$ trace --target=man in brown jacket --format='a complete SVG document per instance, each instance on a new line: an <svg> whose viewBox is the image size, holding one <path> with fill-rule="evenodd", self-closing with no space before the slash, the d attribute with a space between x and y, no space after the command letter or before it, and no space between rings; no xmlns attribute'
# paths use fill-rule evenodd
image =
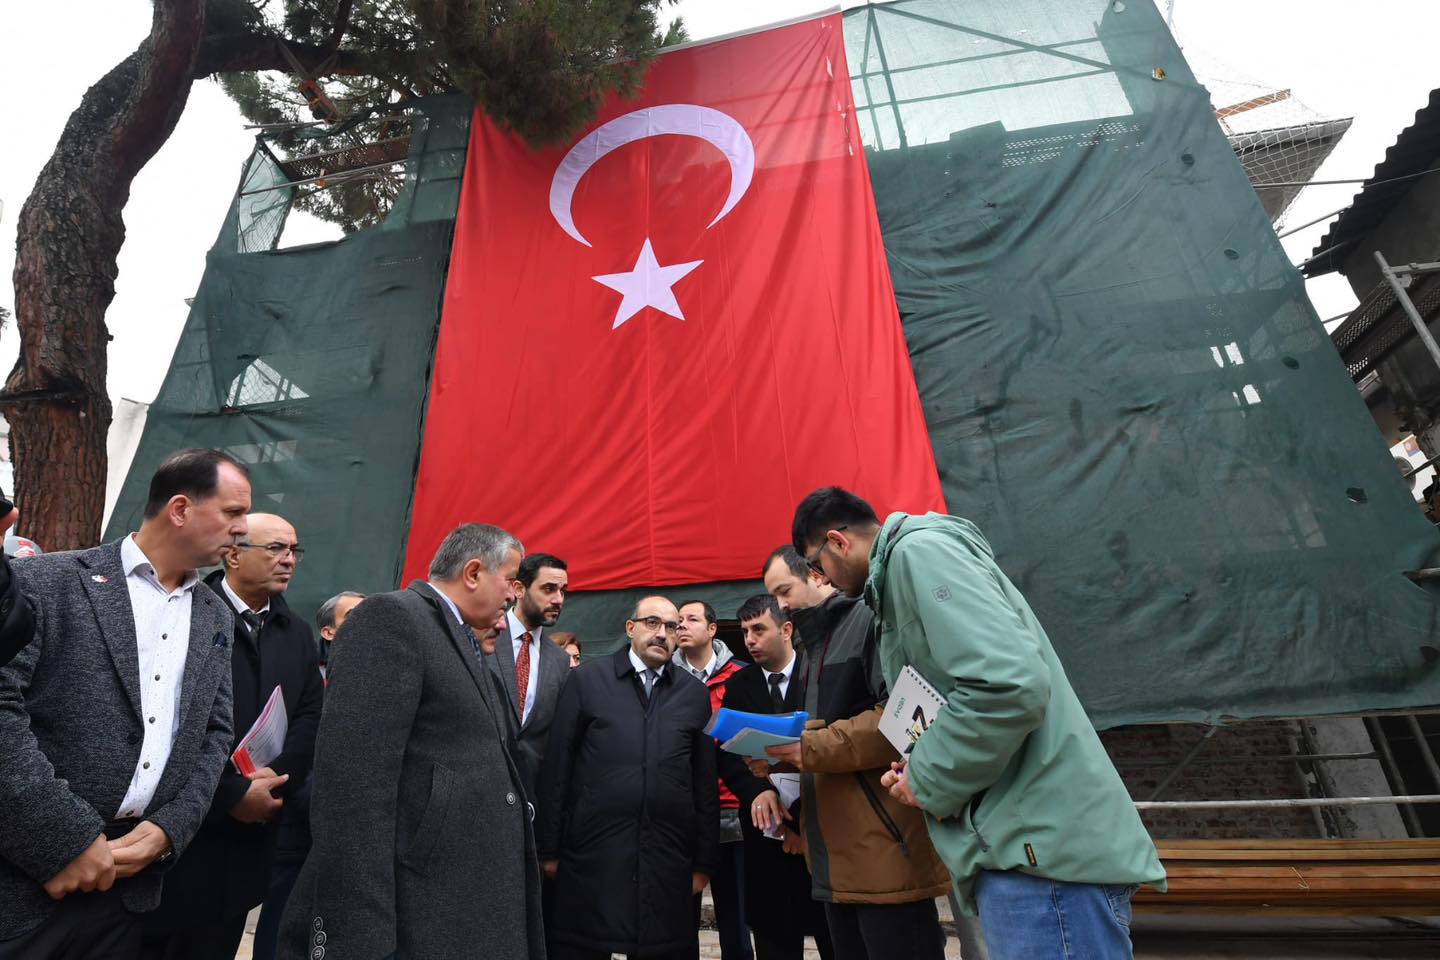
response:
<svg viewBox="0 0 1440 960"><path fill-rule="evenodd" d="M877 729L885 698L869 607L811 578L805 561L788 545L772 554L763 571L766 587L790 613L798 631L797 645L805 651L805 706L811 718L799 744L771 749L774 756L801 771L801 822L815 899L824 903L837 960L942 960L945 940L933 901L949 889L948 873L931 846L921 811L894 800L879 782L899 753ZM761 828L789 814L781 809L772 791L758 797L749 815Z"/></svg>

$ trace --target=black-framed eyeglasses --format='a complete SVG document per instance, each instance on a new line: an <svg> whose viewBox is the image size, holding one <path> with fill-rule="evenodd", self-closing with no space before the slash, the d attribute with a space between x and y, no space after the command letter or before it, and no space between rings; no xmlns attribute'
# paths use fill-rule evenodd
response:
<svg viewBox="0 0 1440 960"><path fill-rule="evenodd" d="M280 543L256 544L245 542L236 542L235 547L242 549L259 549L264 551L273 559L279 561L287 551L291 553L296 563L301 561L305 552L304 548L300 546Z"/></svg>
<svg viewBox="0 0 1440 960"><path fill-rule="evenodd" d="M828 536L822 540L821 545L810 555L804 558L805 562L810 570L820 575L825 576L825 572L822 567L820 559L829 542ZM839 532L848 529L848 524L843 524L829 529Z"/></svg>
<svg viewBox="0 0 1440 960"><path fill-rule="evenodd" d="M650 616L641 618L633 618L631 622L642 624L647 628L653 631L663 629L669 633L677 633L680 625L678 621L671 621L665 620L657 616Z"/></svg>

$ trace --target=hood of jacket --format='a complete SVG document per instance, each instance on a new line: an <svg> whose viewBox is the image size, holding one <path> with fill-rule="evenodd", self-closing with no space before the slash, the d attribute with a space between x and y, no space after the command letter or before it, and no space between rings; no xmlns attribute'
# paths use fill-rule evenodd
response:
<svg viewBox="0 0 1440 960"><path fill-rule="evenodd" d="M882 606L886 564L895 548L904 538L926 530L943 530L965 542L971 551L991 562L995 560L993 549L975 524L966 519L932 512L922 515L912 515L896 512L887 517L869 552L869 570L863 592L867 605L878 612Z"/></svg>
<svg viewBox="0 0 1440 960"><path fill-rule="evenodd" d="M712 649L714 660L708 675L712 678L725 668L728 663L734 659L734 655L728 646L716 638L712 643ZM677 647L671 658L671 663L695 677L695 671L691 669L685 658L683 650Z"/></svg>

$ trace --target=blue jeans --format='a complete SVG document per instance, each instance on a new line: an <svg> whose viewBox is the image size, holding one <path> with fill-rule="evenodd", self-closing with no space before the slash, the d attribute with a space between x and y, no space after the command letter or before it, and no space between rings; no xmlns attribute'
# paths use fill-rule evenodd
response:
<svg viewBox="0 0 1440 960"><path fill-rule="evenodd" d="M1133 960L1130 930L1132 885L1106 885L1067 883L1031 876L1015 871L981 871L976 883L976 897L990 960Z"/></svg>

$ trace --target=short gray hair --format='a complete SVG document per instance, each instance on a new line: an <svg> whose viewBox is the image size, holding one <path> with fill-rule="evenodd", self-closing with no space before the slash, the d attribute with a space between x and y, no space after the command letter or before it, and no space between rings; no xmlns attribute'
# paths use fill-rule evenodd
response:
<svg viewBox="0 0 1440 960"><path fill-rule="evenodd" d="M317 629L332 628L336 626L337 611L340 600L347 598L357 598L363 600L366 595L355 591L343 591L325 601L320 607L315 618Z"/></svg>
<svg viewBox="0 0 1440 960"><path fill-rule="evenodd" d="M449 581L457 579L470 559L478 559L487 570L493 573L498 571L512 550L524 555L524 548L520 541L510 533L494 525L471 523L458 527L447 536L435 553L428 572L429 579L436 581Z"/></svg>

